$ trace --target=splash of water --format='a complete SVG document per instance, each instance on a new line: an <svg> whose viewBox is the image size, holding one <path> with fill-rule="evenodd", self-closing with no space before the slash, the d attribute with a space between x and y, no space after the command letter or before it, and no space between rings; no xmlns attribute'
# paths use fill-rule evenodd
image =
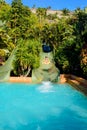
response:
<svg viewBox="0 0 87 130"><path fill-rule="evenodd" d="M52 87L53 89L53 86L51 82L49 81L43 81L40 87L38 88L40 92L53 92Z"/></svg>

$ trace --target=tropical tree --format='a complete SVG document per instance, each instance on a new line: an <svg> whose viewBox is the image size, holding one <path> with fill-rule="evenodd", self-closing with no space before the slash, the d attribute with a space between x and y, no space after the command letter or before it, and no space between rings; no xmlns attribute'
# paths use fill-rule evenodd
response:
<svg viewBox="0 0 87 130"><path fill-rule="evenodd" d="M39 22L41 23L43 21L47 14L47 9L45 8L39 8L41 7L37 8L36 13L39 18Z"/></svg>
<svg viewBox="0 0 87 130"><path fill-rule="evenodd" d="M86 59L86 54L85 49L87 49L86 45L87 43L87 39L86 41L87 37L87 14L86 9L82 10L81 9L77 9L77 11L75 11L75 15L77 18L75 22L74 23L75 31L77 46L79 51L80 63L79 62L81 69L80 67L80 71L82 68L82 71L81 76L87 77L86 74L87 76L87 73L86 60L83 59Z"/></svg>
<svg viewBox="0 0 87 130"><path fill-rule="evenodd" d="M8 13L10 9L10 5L7 4L4 0L0 0L0 20L4 21L2 22L6 21L6 20L8 17Z"/></svg>
<svg viewBox="0 0 87 130"><path fill-rule="evenodd" d="M24 40L22 39L17 42L20 44L18 50L16 54L16 58L14 62L14 73L17 75L22 76L20 75L24 76L28 76L29 75L32 68L37 68L39 65L39 54L41 50L41 44L39 40L31 39Z"/></svg>
<svg viewBox="0 0 87 130"><path fill-rule="evenodd" d="M82 76L87 79L87 44L86 42L83 46L82 50L81 51L80 59L82 59L80 61L81 67L83 71L83 75Z"/></svg>
<svg viewBox="0 0 87 130"><path fill-rule="evenodd" d="M29 29L30 25L29 21L29 17L31 13L29 8L25 6L24 7L21 1L21 0L13 0L11 6L11 10L9 12L9 18L7 22L7 27L9 35L12 39L15 44L20 37L24 37L25 39L25 34L27 34L27 30Z"/></svg>
<svg viewBox="0 0 87 130"><path fill-rule="evenodd" d="M78 8L72 13L72 17L67 17L70 12L67 8L63 9L63 14L66 16L58 19L56 14L49 16L47 16L47 9L51 9L50 8L39 8L36 10L36 14L32 13L29 8L29 7L23 5L21 0L13 0L11 5L8 5L4 0L0 0L0 54L4 59L6 56L6 51L9 51L9 54L17 44L20 43L19 49L18 50L16 54L16 57L14 65L14 73L17 75L21 75L25 76L29 75L30 71L33 68L38 67L39 59L39 53L41 48L41 44L38 40L38 38L40 38L42 43L44 42L54 48L54 53L56 64L59 68L60 68L61 72L67 73L71 73L77 75L85 77L87 77L87 67L86 58L87 32L87 9L82 10ZM56 18L56 23L55 21Z"/></svg>

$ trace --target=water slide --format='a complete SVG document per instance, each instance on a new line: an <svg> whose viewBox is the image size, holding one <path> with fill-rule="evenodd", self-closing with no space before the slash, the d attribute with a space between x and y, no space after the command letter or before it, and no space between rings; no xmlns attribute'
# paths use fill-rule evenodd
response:
<svg viewBox="0 0 87 130"><path fill-rule="evenodd" d="M0 82L4 82L9 80L10 76L10 72L12 68L12 62L15 56L16 55L14 55L17 49L17 46L12 52L11 54L3 66L0 66Z"/></svg>
<svg viewBox="0 0 87 130"><path fill-rule="evenodd" d="M60 72L58 68L56 68L53 56L53 53L49 46L46 46L46 45L41 48L43 48L40 54L40 67L36 69L35 68L32 72L32 82L35 83L41 83L39 82L45 81L58 82L59 78ZM12 70L12 63L15 56L15 53L17 49L17 46L12 52L10 56L3 66L0 66L0 82L4 82L9 80L10 76L11 68Z"/></svg>
<svg viewBox="0 0 87 130"><path fill-rule="evenodd" d="M42 52L40 54L40 67L36 69L35 68L32 72L32 82L35 83L39 83L45 81L58 82L60 73L59 69L55 66L54 57L53 56L53 52L49 46L45 45L43 45L42 48Z"/></svg>

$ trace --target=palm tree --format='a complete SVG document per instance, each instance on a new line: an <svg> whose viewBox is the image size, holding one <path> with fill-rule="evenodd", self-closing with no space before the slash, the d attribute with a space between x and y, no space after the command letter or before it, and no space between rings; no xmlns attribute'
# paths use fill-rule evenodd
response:
<svg viewBox="0 0 87 130"><path fill-rule="evenodd" d="M45 18L47 13L47 9L45 8L38 8L36 11L36 13L39 18L40 24L42 22L43 18Z"/></svg>
<svg viewBox="0 0 87 130"><path fill-rule="evenodd" d="M39 65L39 55L41 48L41 42L40 44L39 40L31 39L24 40L22 39L18 41L20 44L20 45L16 54L16 58L14 64L14 71L16 75L28 76L32 68L37 68Z"/></svg>

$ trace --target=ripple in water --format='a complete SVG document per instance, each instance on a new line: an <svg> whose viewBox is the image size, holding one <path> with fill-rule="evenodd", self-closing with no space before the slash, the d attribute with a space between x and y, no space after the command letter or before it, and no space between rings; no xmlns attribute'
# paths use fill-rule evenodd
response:
<svg viewBox="0 0 87 130"><path fill-rule="evenodd" d="M87 97L82 94L78 91L72 88L70 85L66 84L54 84L50 82L44 82L41 84L21 84L17 83L12 84L6 83L0 83L0 130L87 130Z"/></svg>

